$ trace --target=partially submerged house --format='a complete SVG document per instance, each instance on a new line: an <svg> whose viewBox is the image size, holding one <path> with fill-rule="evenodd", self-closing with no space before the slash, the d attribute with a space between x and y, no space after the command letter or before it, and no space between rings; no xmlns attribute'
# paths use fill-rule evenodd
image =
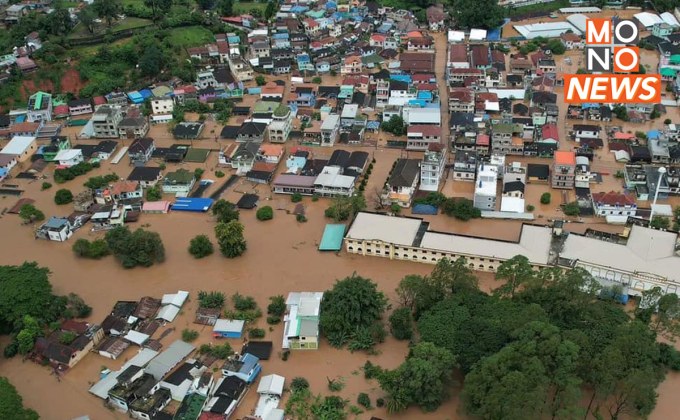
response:
<svg viewBox="0 0 680 420"><path fill-rule="evenodd" d="M284 319L284 330L282 348L286 349L313 350L318 349L319 341L319 325L320 307L323 296L323 292L290 292L286 301L287 309L287 313Z"/></svg>

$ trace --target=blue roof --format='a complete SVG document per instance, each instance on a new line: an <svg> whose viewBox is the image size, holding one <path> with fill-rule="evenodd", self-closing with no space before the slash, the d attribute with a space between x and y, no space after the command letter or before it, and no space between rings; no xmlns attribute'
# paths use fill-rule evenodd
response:
<svg viewBox="0 0 680 420"><path fill-rule="evenodd" d="M231 36L228 36L227 38L227 42L230 44L240 44L241 40L239 36L235 35Z"/></svg>
<svg viewBox="0 0 680 420"><path fill-rule="evenodd" d="M143 89L139 91L139 94L145 99L149 98L153 96L153 93L148 89Z"/></svg>
<svg viewBox="0 0 680 420"><path fill-rule="evenodd" d="M8 171L6 168L0 168L0 177L5 177L3 176L7 175Z"/></svg>
<svg viewBox="0 0 680 420"><path fill-rule="evenodd" d="M396 75L391 75L390 78L392 80L401 81L409 83L411 83L411 76L406 74L398 74Z"/></svg>
<svg viewBox="0 0 680 420"><path fill-rule="evenodd" d="M16 121L17 123L24 122L25 122L25 121L27 117L26 115L19 115L18 117L17 115Z"/></svg>
<svg viewBox="0 0 680 420"><path fill-rule="evenodd" d="M422 99L412 99L407 103L411 106L417 105L417 106L421 108L425 108L427 103L427 101Z"/></svg>
<svg viewBox="0 0 680 420"><path fill-rule="evenodd" d="M307 159L303 157L299 156L290 156L286 161L286 167L289 168L293 167L302 168L305 166Z"/></svg>
<svg viewBox="0 0 680 420"><path fill-rule="evenodd" d="M208 198L193 198L185 197L183 198L179 198L172 204L171 209L177 211L186 211L203 212L207 212L215 200Z"/></svg>
<svg viewBox="0 0 680 420"><path fill-rule="evenodd" d="M418 100L419 99L422 99L431 100L433 97L432 93L428 91L419 91L417 95Z"/></svg>
<svg viewBox="0 0 680 420"><path fill-rule="evenodd" d="M259 362L259 358L249 353L245 353L242 358L241 362L243 363L240 370L238 371L241 373L247 373L251 371L258 363Z"/></svg>
<svg viewBox="0 0 680 420"><path fill-rule="evenodd" d="M127 93L128 98L134 103L142 103L144 100L143 96L137 91L133 91Z"/></svg>
<svg viewBox="0 0 680 420"><path fill-rule="evenodd" d="M299 5L292 7L290 10L291 13L302 13L308 10L309 8L305 6L300 6Z"/></svg>
<svg viewBox="0 0 680 420"><path fill-rule="evenodd" d="M386 33L391 29L393 25L390 23L383 23L377 30L377 32L382 33Z"/></svg>
<svg viewBox="0 0 680 420"><path fill-rule="evenodd" d="M53 216L46 222L44 226L47 228L52 228L57 229L69 223L68 219L55 217Z"/></svg>
<svg viewBox="0 0 680 420"><path fill-rule="evenodd" d="M415 204L412 208L412 214L416 214L435 215L439 212L438 211L437 207L432 205L426 204Z"/></svg>
<svg viewBox="0 0 680 420"><path fill-rule="evenodd" d="M273 38L276 39L289 39L289 33L285 32L281 32L273 34Z"/></svg>
<svg viewBox="0 0 680 420"><path fill-rule="evenodd" d="M325 5L325 8L328 9L337 9L337 5L336 2L332 1L328 1Z"/></svg>
<svg viewBox="0 0 680 420"><path fill-rule="evenodd" d="M380 125L380 122L378 121L368 121L367 124L367 128L372 130L376 130L379 129Z"/></svg>
<svg viewBox="0 0 680 420"><path fill-rule="evenodd" d="M337 251L341 250L342 242L344 236L345 230L345 224L326 224L319 248L320 251Z"/></svg>
<svg viewBox="0 0 680 420"><path fill-rule="evenodd" d="M660 136L660 131L658 130L651 130L647 132L647 138L650 139L658 139Z"/></svg>
<svg viewBox="0 0 680 420"><path fill-rule="evenodd" d="M581 107L583 108L581 109L586 109L595 108L599 109L601 106L601 104L595 103L583 103Z"/></svg>

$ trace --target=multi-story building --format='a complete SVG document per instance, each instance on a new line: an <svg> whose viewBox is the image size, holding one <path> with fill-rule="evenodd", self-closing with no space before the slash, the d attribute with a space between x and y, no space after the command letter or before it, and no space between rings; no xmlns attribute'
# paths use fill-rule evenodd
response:
<svg viewBox="0 0 680 420"><path fill-rule="evenodd" d="M27 109L27 118L28 122L32 122L51 121L52 117L52 95L44 92L37 92L29 97Z"/></svg>
<svg viewBox="0 0 680 420"><path fill-rule="evenodd" d="M449 88L449 112L456 112L471 113L475 111L475 102L474 93L472 89L466 88Z"/></svg>
<svg viewBox="0 0 680 420"><path fill-rule="evenodd" d="M99 138L119 138L119 132L118 127L123 118L122 111L120 107L108 105L101 105L92 116L94 137Z"/></svg>
<svg viewBox="0 0 680 420"><path fill-rule="evenodd" d="M474 207L481 210L487 210L494 211L496 208L498 171L497 167L483 163L481 163L478 168L477 177L475 183L475 188L473 202Z"/></svg>
<svg viewBox="0 0 680 420"><path fill-rule="evenodd" d="M425 191L438 191L442 177L445 172L447 151L445 146L439 143L431 143L425 152L420 167L420 185L419 189Z"/></svg>
<svg viewBox="0 0 680 420"><path fill-rule="evenodd" d="M314 190L315 194L325 197L330 197L343 196L350 197L354 192L355 177L351 176L343 175L343 168L336 166L326 166L316 178L314 182Z"/></svg>
<svg viewBox="0 0 680 420"><path fill-rule="evenodd" d="M554 154L554 160L552 168L552 188L569 189L574 188L576 163L576 156L574 151L556 151Z"/></svg>
<svg viewBox="0 0 680 420"><path fill-rule="evenodd" d="M321 126L321 146L333 146L337 138L340 126L340 115L336 114L329 114L323 122Z"/></svg>
<svg viewBox="0 0 680 420"><path fill-rule="evenodd" d="M452 175L453 180L466 181L474 181L477 170L478 159L477 154L473 151L456 150Z"/></svg>
<svg viewBox="0 0 680 420"><path fill-rule="evenodd" d="M268 127L269 142L274 143L286 143L292 128L292 123L293 115L289 107L282 105L280 105L274 112L272 116L273 120Z"/></svg>
<svg viewBox="0 0 680 420"><path fill-rule="evenodd" d="M388 104L389 99L390 95L390 80L378 80L376 87L376 107L383 107Z"/></svg>
<svg viewBox="0 0 680 420"><path fill-rule="evenodd" d="M171 114L174 110L174 101L170 98L160 98L151 100L152 113L155 115L166 115Z"/></svg>
<svg viewBox="0 0 680 420"><path fill-rule="evenodd" d="M440 144L442 128L434 125L412 125L407 128L407 150L422 151L428 150L428 149L431 144Z"/></svg>
<svg viewBox="0 0 680 420"><path fill-rule="evenodd" d="M418 184L420 172L420 160L414 159L398 159L386 183L382 198L383 204L388 205L393 204L397 204L403 207L408 207L410 206Z"/></svg>
<svg viewBox="0 0 680 420"><path fill-rule="evenodd" d="M491 145L493 153L502 154L509 154L512 148L513 132L513 124L502 124L496 124L492 126Z"/></svg>
<svg viewBox="0 0 680 420"><path fill-rule="evenodd" d="M635 198L628 194L611 191L606 193L604 192L592 193L592 200L595 211L598 216L627 216L632 217L636 216L637 206Z"/></svg>

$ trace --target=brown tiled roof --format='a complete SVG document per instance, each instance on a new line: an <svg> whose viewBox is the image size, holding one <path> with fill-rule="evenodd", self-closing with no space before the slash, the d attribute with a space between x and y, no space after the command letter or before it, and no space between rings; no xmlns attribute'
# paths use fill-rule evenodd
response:
<svg viewBox="0 0 680 420"><path fill-rule="evenodd" d="M468 60L466 44L454 44L450 46L449 55L449 62L467 62Z"/></svg>
<svg viewBox="0 0 680 420"><path fill-rule="evenodd" d="M606 193L602 192L592 194L593 199L596 203L600 204L625 206L628 205L633 205L636 203L635 199L631 196L627 194L611 191Z"/></svg>
<svg viewBox="0 0 680 420"><path fill-rule="evenodd" d="M488 46L484 45L473 45L471 48L471 53L472 61L475 66L482 65L489 65L489 51Z"/></svg>
<svg viewBox="0 0 680 420"><path fill-rule="evenodd" d="M441 136L442 129L440 126L430 125L412 125L408 127L408 133L414 133L416 132L421 133L425 136L430 137L437 136Z"/></svg>
<svg viewBox="0 0 680 420"><path fill-rule="evenodd" d="M471 89L463 88L451 88L449 92L449 98L454 98L461 102L468 103L473 100L473 93Z"/></svg>

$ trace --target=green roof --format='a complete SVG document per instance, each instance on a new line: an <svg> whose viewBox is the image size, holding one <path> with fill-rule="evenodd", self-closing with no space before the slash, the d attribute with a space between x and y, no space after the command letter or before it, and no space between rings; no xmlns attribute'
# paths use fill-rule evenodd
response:
<svg viewBox="0 0 680 420"><path fill-rule="evenodd" d="M282 104L276 108L274 112L274 116L279 117L285 117L289 112L289 108L286 106Z"/></svg>
<svg viewBox="0 0 680 420"><path fill-rule="evenodd" d="M202 163L206 161L208 156L210 152L210 149L194 148L190 148L187 152L184 161L187 162L195 162Z"/></svg>
<svg viewBox="0 0 680 420"><path fill-rule="evenodd" d="M494 132L498 132L511 133L513 132L514 126L511 124L496 124L491 127Z"/></svg>
<svg viewBox="0 0 680 420"><path fill-rule="evenodd" d="M321 242L319 246L319 251L339 251L341 248L346 226L343 224L327 224L325 227Z"/></svg>
<svg viewBox="0 0 680 420"><path fill-rule="evenodd" d="M171 183L186 184L191 182L194 178L194 174L186 169L179 169L176 171L168 173L165 177L165 183L167 184Z"/></svg>
<svg viewBox="0 0 680 420"><path fill-rule="evenodd" d="M270 101L260 101L255 104L253 108L253 112L256 113L260 113L273 112L280 106L280 102Z"/></svg>
<svg viewBox="0 0 680 420"><path fill-rule="evenodd" d="M183 401L180 407L176 413L174 419L177 420L196 420L201 414L204 403L207 398L199 394L194 393L187 396Z"/></svg>
<svg viewBox="0 0 680 420"><path fill-rule="evenodd" d="M673 56L672 54L669 60L671 64L676 64L680 63L680 54L674 54Z"/></svg>
<svg viewBox="0 0 680 420"><path fill-rule="evenodd" d="M660 73L663 76L667 76L672 77L676 75L677 74L677 70L670 68L661 68Z"/></svg>

